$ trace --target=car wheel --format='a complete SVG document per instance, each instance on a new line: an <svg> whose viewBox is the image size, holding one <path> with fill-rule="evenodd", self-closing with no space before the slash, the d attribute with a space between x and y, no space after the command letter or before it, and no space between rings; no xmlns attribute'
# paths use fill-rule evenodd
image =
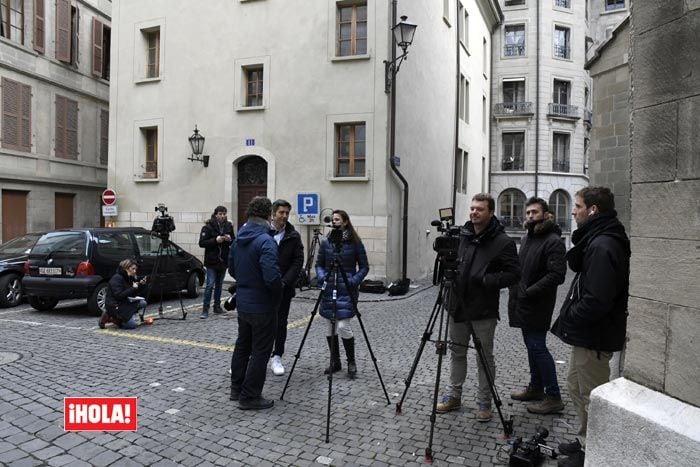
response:
<svg viewBox="0 0 700 467"><path fill-rule="evenodd" d="M199 278L197 272L192 272L189 277L187 283L187 287L186 298L197 298L199 294L198 285L199 287Z"/></svg>
<svg viewBox="0 0 700 467"><path fill-rule="evenodd" d="M39 311L47 311L52 309L58 304L58 299L48 297L30 296L28 299L29 304L35 309Z"/></svg>
<svg viewBox="0 0 700 467"><path fill-rule="evenodd" d="M88 300L88 309L91 314L98 316L102 314L106 309L106 302L108 283L104 282L98 285L94 290L92 294Z"/></svg>
<svg viewBox="0 0 700 467"><path fill-rule="evenodd" d="M21 281L21 277L16 274L8 274L0 278L0 307L13 307L19 304L22 296Z"/></svg>

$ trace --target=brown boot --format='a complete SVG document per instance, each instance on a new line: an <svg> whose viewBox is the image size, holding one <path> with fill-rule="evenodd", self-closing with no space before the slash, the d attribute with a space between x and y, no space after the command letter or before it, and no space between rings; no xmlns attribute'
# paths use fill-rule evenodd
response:
<svg viewBox="0 0 700 467"><path fill-rule="evenodd" d="M536 388L530 385L529 385L523 391L511 393L511 398L514 400L523 401L527 401L542 400L544 397L544 392L543 388Z"/></svg>
<svg viewBox="0 0 700 467"><path fill-rule="evenodd" d="M101 329L105 329L106 324L110 322L111 321L107 311L103 311L105 312L102 312L101 317L99 321L99 328Z"/></svg>
<svg viewBox="0 0 700 467"><path fill-rule="evenodd" d="M545 395L543 401L533 402L527 405L528 412L538 414L550 414L557 413L561 412L564 408L564 404L560 396Z"/></svg>

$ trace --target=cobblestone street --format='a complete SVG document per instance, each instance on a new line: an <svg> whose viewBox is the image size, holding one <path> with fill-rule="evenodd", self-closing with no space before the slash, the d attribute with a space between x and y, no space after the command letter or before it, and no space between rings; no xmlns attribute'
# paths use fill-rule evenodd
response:
<svg viewBox="0 0 700 467"><path fill-rule="evenodd" d="M316 291L304 291L292 304L286 353L283 359L288 374L276 378L269 370L264 395L275 400L274 409L263 411L241 411L229 398L229 365L236 332L235 312L197 320L200 298L186 303L190 311L186 321L158 320L151 326L141 326L133 331L99 330L96 318L86 312L84 302L41 313L24 306L0 310L1 345L0 376L0 463L6 465L323 465L415 465L422 463L428 441L437 358L433 344L427 344L399 417L394 409L404 390L404 384L438 293L438 288L423 284L403 298L362 294L360 312L391 402L388 406L357 321L352 325L358 342L358 378L352 382L343 371L333 379L330 443L325 443L328 382L322 373L328 362L324 320L316 315L283 401L279 400L313 307ZM497 386L506 416L514 416L515 436L531 437L539 424L550 430L549 444L572 439L576 418L565 387L568 348L552 335L548 338L567 406L562 414L538 416L527 413L524 403L512 402L509 393L528 384L527 357L519 330L508 327L506 310L507 292L501 292L501 317L496 337ZM474 352L470 349L468 376L461 410L437 416L433 441L434 465L488 466L503 463L496 454L506 444L496 412L490 423L478 423L475 418L476 382ZM86 396L138 397L138 430L134 432L65 432L63 428L63 397ZM442 387L448 381L449 355L443 361ZM559 288L559 304L569 281ZM13 353L19 354L20 359L8 362ZM156 305L151 303L149 313L155 313ZM545 465L557 465L550 458Z"/></svg>

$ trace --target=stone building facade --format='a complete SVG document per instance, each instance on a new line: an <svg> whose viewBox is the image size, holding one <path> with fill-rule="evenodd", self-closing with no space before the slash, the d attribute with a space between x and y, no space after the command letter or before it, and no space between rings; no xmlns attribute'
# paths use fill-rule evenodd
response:
<svg viewBox="0 0 700 467"><path fill-rule="evenodd" d="M3 3L2 25L0 39L0 75L2 91L0 122L0 173L2 242L28 231L39 231L62 227L98 226L101 220L100 195L106 186L107 174L107 147L109 114L110 30L111 0L17 0Z"/></svg>

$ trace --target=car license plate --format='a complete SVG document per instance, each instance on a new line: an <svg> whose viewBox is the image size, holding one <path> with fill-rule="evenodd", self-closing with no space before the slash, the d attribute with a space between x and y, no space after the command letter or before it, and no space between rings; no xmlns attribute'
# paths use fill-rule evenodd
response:
<svg viewBox="0 0 700 467"><path fill-rule="evenodd" d="M38 272L42 275L61 275L63 270L59 267L40 267Z"/></svg>

